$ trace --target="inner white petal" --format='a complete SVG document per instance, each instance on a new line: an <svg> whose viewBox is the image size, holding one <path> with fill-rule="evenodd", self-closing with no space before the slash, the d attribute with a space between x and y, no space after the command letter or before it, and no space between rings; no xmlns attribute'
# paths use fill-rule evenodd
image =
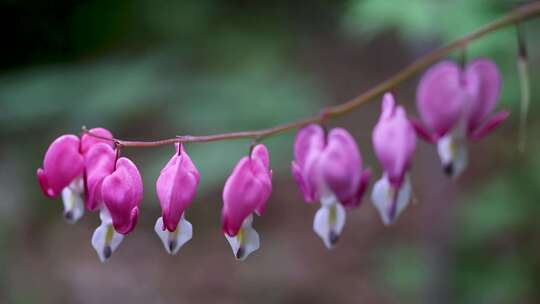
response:
<svg viewBox="0 0 540 304"><path fill-rule="evenodd" d="M103 208L100 212L100 217L102 221L99 227L94 231L91 242L93 247L96 251L102 263L103 262L107 261L120 244L124 237L122 234L117 233L114 229L113 225L107 210Z"/></svg>
<svg viewBox="0 0 540 304"><path fill-rule="evenodd" d="M389 180L385 177L381 177L375 184L373 188L371 197L372 201L378 212L382 220L385 225L391 225L391 220L389 214L389 210L391 210L393 201L393 192L390 185Z"/></svg>
<svg viewBox="0 0 540 304"><path fill-rule="evenodd" d="M390 183L387 177L385 175L375 183L372 193L372 201L378 212L383 222L386 226L393 224L408 205L410 201L412 193L412 189L409 175L406 175L404 180L399 189L395 189Z"/></svg>
<svg viewBox="0 0 540 304"><path fill-rule="evenodd" d="M344 207L339 203L338 204L334 199L334 203L330 204L321 204L321 206L315 215L313 224L313 228L317 235L322 239L325 246L329 249L333 248L338 240L344 226L346 216Z"/></svg>
<svg viewBox="0 0 540 304"><path fill-rule="evenodd" d="M192 238L193 229L191 223L185 219L183 214L180 220L175 231L171 232L167 230L168 229L163 230L163 218L161 217L157 219L154 229L157 234L161 240L163 244L165 249L169 254L174 255L178 252L181 247Z"/></svg>
<svg viewBox="0 0 540 304"><path fill-rule="evenodd" d="M398 191L396 199L396 208L397 208L394 220L395 221L407 206L408 206L411 199L412 193L412 188L409 175L406 175L405 178Z"/></svg>
<svg viewBox="0 0 540 304"><path fill-rule="evenodd" d="M74 191L69 185L62 190L62 198L64 209L64 216L66 220L70 223L74 223L78 221L82 217L84 213L84 201L82 195L82 193Z"/></svg>
<svg viewBox="0 0 540 304"><path fill-rule="evenodd" d="M448 134L438 140L437 145L437 150L443 166L445 173L454 178L458 177L465 169L468 163L468 159L467 144L465 136L460 134L462 132L455 132Z"/></svg>
<svg viewBox="0 0 540 304"><path fill-rule="evenodd" d="M239 231L235 236L231 237L226 234L224 234L231 247L233 253L237 260L243 261L253 252L257 250L260 246L260 238L258 233L252 227L253 216L251 215L245 219Z"/></svg>
<svg viewBox="0 0 540 304"><path fill-rule="evenodd" d="M70 187L73 191L77 193L82 194L84 193L84 180L82 175L80 175L72 181L68 187Z"/></svg>

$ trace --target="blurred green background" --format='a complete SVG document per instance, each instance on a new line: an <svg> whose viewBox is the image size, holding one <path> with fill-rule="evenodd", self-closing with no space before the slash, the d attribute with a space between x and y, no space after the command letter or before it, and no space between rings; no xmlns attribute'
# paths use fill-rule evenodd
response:
<svg viewBox="0 0 540 304"><path fill-rule="evenodd" d="M489 56L498 63L504 76L502 105L515 113L496 133L471 147L471 163L464 176L454 183L442 174L434 147L421 142L414 160L413 180L417 203L408 208L395 226L384 228L367 196L360 208L349 213L340 244L328 252L311 229L316 206L305 205L289 173L294 132L264 141L270 149L275 189L264 216L256 219L255 227L262 236L262 248L242 263L236 262L220 230L221 187L236 161L248 152L249 141L190 144L186 148L201 172L201 185L195 202L186 214L194 226L194 238L174 258L166 254L152 227L160 213L154 187L159 171L172 154L174 148L127 149L123 152L137 163L144 177L145 193L139 224L105 265L100 263L89 241L98 222L98 215L89 213L75 226L63 222L60 201L51 201L42 196L34 175L50 142L62 133L79 133L82 125L107 127L119 138L144 140L183 135L201 135L267 127L315 114L322 108L352 98L434 48L506 13L520 1L470 0L428 0L248 1L244 0L148 1L30 1L0 0L0 25L3 42L0 55L0 303L435 303L540 303L540 203L539 117L540 43L540 19L527 22L524 28L529 48L532 92L527 149L522 155L516 150L519 103L515 28L506 28L469 46L468 57ZM365 161L379 177L380 170L371 150L370 134L379 112L379 101L375 101L330 124L347 128L356 136ZM396 98L414 114L416 77L395 89Z"/></svg>

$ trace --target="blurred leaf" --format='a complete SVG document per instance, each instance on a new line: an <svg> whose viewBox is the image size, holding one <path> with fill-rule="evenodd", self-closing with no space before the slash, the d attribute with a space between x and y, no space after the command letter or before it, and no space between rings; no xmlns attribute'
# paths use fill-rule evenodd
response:
<svg viewBox="0 0 540 304"><path fill-rule="evenodd" d="M384 290L390 289L397 293L398 298L401 298L400 302L408 302L412 303L417 302L423 289L428 283L430 276L430 267L427 259L423 252L416 247L411 245L396 245L391 248L385 248L383 252L380 252L382 269L383 280L385 285Z"/></svg>

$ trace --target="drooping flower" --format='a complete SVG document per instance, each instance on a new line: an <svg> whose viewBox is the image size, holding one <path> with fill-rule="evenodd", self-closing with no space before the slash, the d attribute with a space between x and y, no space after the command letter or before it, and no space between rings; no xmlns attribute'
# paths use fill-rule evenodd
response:
<svg viewBox="0 0 540 304"><path fill-rule="evenodd" d="M133 230L138 220L139 206L142 199L143 191L142 179L138 170L134 163L125 157L121 157L116 161L114 171L103 179L101 186L101 197L103 205L100 209L100 214L101 224L95 231L92 238L92 244L102 261L107 260L122 240L124 236Z"/></svg>
<svg viewBox="0 0 540 304"><path fill-rule="evenodd" d="M259 248L260 244L259 235L252 227L253 217L253 213L261 216L272 191L272 172L269 165L269 155L265 146L261 144L254 147L250 155L242 158L237 164L232 173L228 178L225 184L223 194L222 223L222 230L232 249L235 256L238 260L243 260L251 253Z"/></svg>
<svg viewBox="0 0 540 304"><path fill-rule="evenodd" d="M119 245L125 236L114 229L112 217L104 202L102 192L102 187L104 179L112 174L115 170L116 159L117 157L113 142L109 140L105 140L91 136L86 133L81 136L81 150L84 156L85 166L85 183L86 187L85 198L86 208L91 211L99 210L99 214L101 223L95 230L92 236L91 242L101 261L104 262L109 258ZM94 128L88 131L95 135L105 138L112 138L112 134L108 130L101 128Z"/></svg>
<svg viewBox="0 0 540 304"><path fill-rule="evenodd" d="M192 224L185 219L185 210L193 201L199 181L199 172L184 149L182 145L176 144L176 151L170 160L162 170L160 175L156 183L156 190L162 210L162 217L159 217L155 225L155 230L162 241L166 250L170 254L176 254L183 245L192 238Z"/></svg>
<svg viewBox="0 0 540 304"><path fill-rule="evenodd" d="M389 225L395 222L395 221L408 204L411 197L411 184L408 172L416 146L416 135L413 126L407 118L405 110L402 106L396 106L393 95L389 93L384 95L382 103L382 112L378 122L373 131L372 140L376 156L381 164L384 172L382 178L375 183L372 193L372 200L379 213L384 224Z"/></svg>
<svg viewBox="0 0 540 304"><path fill-rule="evenodd" d="M143 189L142 178L135 164L127 158L121 157L116 161L115 170L102 181L102 198L104 203L111 215L113 224L115 230L122 234L127 234L133 230L137 222L140 202L142 201Z"/></svg>
<svg viewBox="0 0 540 304"><path fill-rule="evenodd" d="M83 171L84 173L84 161L83 156L80 152L80 141L78 137L74 135L62 135L53 142L49 147L45 155L42 168L37 169L37 178L43 193L50 198L57 198L61 193L64 206L64 216L70 222L76 222L84 213L84 205L82 196L84 192Z"/></svg>
<svg viewBox="0 0 540 304"><path fill-rule="evenodd" d="M112 224L112 219L108 210L103 201L102 194L102 185L104 178L110 175L114 170L116 159L116 153L109 144L97 142L84 154L86 169L86 206L89 211L99 210L101 222L100 226L94 231L91 242L97 253L101 261L104 262L110 257L112 253L118 246L123 239L123 235L114 230Z"/></svg>
<svg viewBox="0 0 540 304"><path fill-rule="evenodd" d="M312 124L301 129L296 136L294 148L295 159L292 163L292 173L295 180L304 195L305 202L321 201L321 206L314 217L313 229L323 241L327 248L332 248L338 240L345 223L345 208L353 208L358 206L369 181L370 170L363 170L360 152L354 139L345 129L337 128L333 129L326 135L323 129L318 125Z"/></svg>
<svg viewBox="0 0 540 304"><path fill-rule="evenodd" d="M491 115L500 94L501 84L501 76L495 63L486 59L476 59L469 63L464 70L452 61L444 61L432 67L425 73L420 82L417 91L417 106L423 124L414 121L414 126L418 134L429 142L437 144L438 153L445 171L449 176L456 177L461 174L466 167L468 162L467 144L468 140L479 140L488 134L505 120L510 112L504 111Z"/></svg>
<svg viewBox="0 0 540 304"><path fill-rule="evenodd" d="M44 194L51 198L57 197L61 194L64 206L64 216L69 222L73 223L80 219L84 213L84 202L83 197L85 197L87 206L89 210L93 210L95 204L88 201L87 180L88 173L96 164L99 166L101 162L87 161L86 159L88 154L92 147L99 143L107 143L111 145L110 141L99 139L84 133L80 140L76 135L63 135L56 139L49 147L45 155L43 167L37 170L37 175L38 181ZM108 130L101 128L95 128L90 130L92 133L105 138L112 138L112 134ZM95 152L92 158L96 159Z"/></svg>

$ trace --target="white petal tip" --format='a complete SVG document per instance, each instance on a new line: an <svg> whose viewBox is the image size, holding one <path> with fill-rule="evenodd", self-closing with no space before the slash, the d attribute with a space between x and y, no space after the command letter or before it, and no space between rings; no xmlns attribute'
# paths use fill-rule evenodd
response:
<svg viewBox="0 0 540 304"><path fill-rule="evenodd" d="M171 232L167 230L163 230L163 217L158 218L154 227L155 232L160 238L167 253L171 255L176 255L179 251L182 246L190 240L192 239L193 231L192 224L188 221L182 216L179 222L175 231Z"/></svg>
<svg viewBox="0 0 540 304"><path fill-rule="evenodd" d="M84 214L84 204L82 194L73 190L70 185L62 190L62 199L64 207L64 211L63 216L67 223L73 224L77 222Z"/></svg>
<svg viewBox="0 0 540 304"><path fill-rule="evenodd" d="M260 245L260 238L258 233L252 228L248 226L243 226L237 235L233 237L229 237L226 233L225 236L230 245L236 260L240 261L244 261L250 254L259 249Z"/></svg>
<svg viewBox="0 0 540 304"><path fill-rule="evenodd" d="M320 207L315 216L313 224L313 229L315 232L322 240L327 249L333 249L337 243L345 223L345 210L343 206L339 203L334 203L332 204L324 204Z"/></svg>
<svg viewBox="0 0 540 304"><path fill-rule="evenodd" d="M117 233L114 229L112 225L109 221L105 220L101 224L94 232L92 238L91 243L97 254L99 258L102 263L108 261L123 239L125 237L121 234Z"/></svg>
<svg viewBox="0 0 540 304"><path fill-rule="evenodd" d="M439 156L441 160L443 171L445 174L453 179L455 179L461 175L466 168L468 163L468 156L466 140L453 134L449 134L441 138L437 143L437 149Z"/></svg>
<svg viewBox="0 0 540 304"><path fill-rule="evenodd" d="M81 217L82 219L82 213L79 215L76 213L72 211L64 211L63 216L66 222L70 224L75 224Z"/></svg>
<svg viewBox="0 0 540 304"><path fill-rule="evenodd" d="M412 194L412 189L409 176L406 176L400 188L396 190L390 184L387 178L383 177L375 183L372 193L372 201L377 210L384 225L388 227L395 224L399 216L408 205Z"/></svg>

